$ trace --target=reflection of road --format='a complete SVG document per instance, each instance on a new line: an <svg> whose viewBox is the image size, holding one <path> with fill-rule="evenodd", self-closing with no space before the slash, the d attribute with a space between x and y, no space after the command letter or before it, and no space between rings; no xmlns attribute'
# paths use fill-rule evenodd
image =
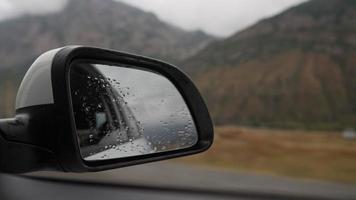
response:
<svg viewBox="0 0 356 200"><path fill-rule="evenodd" d="M95 154L91 156L84 158L87 160L100 160L110 158L117 158L135 156L143 154L147 154L151 152L152 152L152 148L148 145L148 141L145 138L141 137L141 138L133 140L132 142L127 142L123 144L119 145L114 148L109 149Z"/></svg>
<svg viewBox="0 0 356 200"><path fill-rule="evenodd" d="M225 192L238 195L241 194L250 194L255 197L268 195L274 197L274 195L281 195L287 197L294 196L319 197L321 199L356 199L356 193L355 186L320 182L316 181L297 180L286 178L253 174L232 172L203 168L194 167L177 164L173 164L169 162L161 162L157 163L135 166L98 173L78 174L52 174L49 176L54 176L67 177L71 179L78 179L99 182L120 183L138 185L174 188L181 188L203 190L211 192ZM39 173L43 175L48 176L48 173Z"/></svg>

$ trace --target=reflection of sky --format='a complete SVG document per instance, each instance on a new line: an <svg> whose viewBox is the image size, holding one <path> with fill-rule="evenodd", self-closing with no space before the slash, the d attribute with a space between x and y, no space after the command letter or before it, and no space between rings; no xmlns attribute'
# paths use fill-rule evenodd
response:
<svg viewBox="0 0 356 200"><path fill-rule="evenodd" d="M111 80L114 87L119 93L125 94L124 98L132 110L135 116L144 126L143 128L155 128L159 125L166 127L181 125L182 130L192 119L186 104L184 100L176 88L169 80L162 76L155 73L136 69L103 65L95 65L105 76ZM191 127L193 132L196 134L195 127ZM115 84L116 80L121 84Z"/></svg>

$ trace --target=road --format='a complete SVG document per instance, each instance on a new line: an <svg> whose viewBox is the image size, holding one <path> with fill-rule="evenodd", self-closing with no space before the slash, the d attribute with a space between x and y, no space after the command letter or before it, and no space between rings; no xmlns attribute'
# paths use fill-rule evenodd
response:
<svg viewBox="0 0 356 200"><path fill-rule="evenodd" d="M127 185L134 187L159 188L165 188L167 191L173 189L177 191L195 191L203 193L220 194L227 194L227 196L256 197L256 198L269 197L273 199L288 197L309 197L303 199L356 199L356 186L308 180L299 180L288 178L241 172L224 171L210 168L205 168L194 166L189 166L165 161L156 163L128 167L104 172L83 174L61 173L53 173L43 172L32 174L30 176L58 178L94 182L98 182L110 184Z"/></svg>

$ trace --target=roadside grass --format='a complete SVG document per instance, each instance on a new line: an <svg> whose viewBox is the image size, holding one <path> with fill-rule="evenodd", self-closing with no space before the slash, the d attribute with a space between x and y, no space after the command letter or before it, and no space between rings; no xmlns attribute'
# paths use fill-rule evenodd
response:
<svg viewBox="0 0 356 200"><path fill-rule="evenodd" d="M299 130L277 130L248 128L229 126L215 128L215 140L213 145L210 150L204 153L192 156L182 158L177 160L179 162L222 168L259 173L320 180L356 184L356 140L344 140L340 132L303 131Z"/></svg>

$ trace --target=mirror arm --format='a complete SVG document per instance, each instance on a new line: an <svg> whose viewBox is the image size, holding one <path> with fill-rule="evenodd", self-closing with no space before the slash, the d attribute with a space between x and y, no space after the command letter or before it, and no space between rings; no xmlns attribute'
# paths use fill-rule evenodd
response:
<svg viewBox="0 0 356 200"><path fill-rule="evenodd" d="M19 115L21 116L17 116L14 118L0 119L0 131L4 137L8 140L21 141L23 141L23 138L26 133L27 129L28 121L28 116L24 115Z"/></svg>
<svg viewBox="0 0 356 200"><path fill-rule="evenodd" d="M0 172L7 173L23 173L33 171L40 169L55 170L61 170L55 158L54 153L44 148L34 145L22 142L16 140L26 134L27 126L26 118L21 116L16 118L4 119L0 119Z"/></svg>

